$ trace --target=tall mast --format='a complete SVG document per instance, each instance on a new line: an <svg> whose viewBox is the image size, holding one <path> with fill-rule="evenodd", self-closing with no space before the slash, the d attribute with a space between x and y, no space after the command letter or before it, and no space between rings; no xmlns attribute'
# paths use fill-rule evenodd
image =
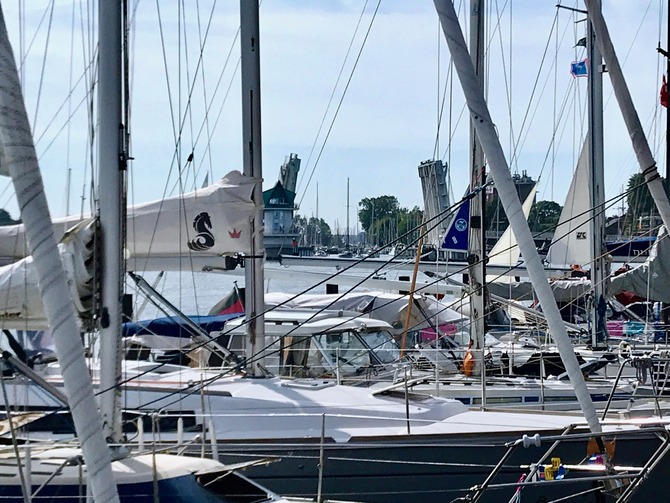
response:
<svg viewBox="0 0 670 503"><path fill-rule="evenodd" d="M75 428L80 441L94 501L114 502L119 500L112 472L109 449L106 444L80 337L78 331L72 299L57 246L42 180L13 53L8 37L3 13L0 5L0 72L3 77L0 83L0 107L4 111L0 116L0 174L11 176L25 229L28 246L33 257L38 286L43 300L46 317L54 338L56 352L61 368L63 382Z"/></svg>
<svg viewBox="0 0 670 503"><path fill-rule="evenodd" d="M543 308L548 324L585 418L592 432L601 433L601 426L564 324L548 281L514 185L510 175L508 165L498 138L496 129L491 119L478 78L475 73L452 1L448 0L434 0L443 30L467 103L468 108L479 139L487 157L489 168L499 194L500 199L518 243L520 251L526 263L527 271L539 301Z"/></svg>
<svg viewBox="0 0 670 503"><path fill-rule="evenodd" d="M123 247L122 220L125 216L124 197L124 168L122 109L122 47L121 0L98 0L99 47L98 94L98 110L99 124L98 145L100 217L102 236L102 287L100 325L100 357L101 363L100 386L102 391L99 398L106 437L116 444L122 440L120 406L118 388L121 372L121 358L119 340L121 332L121 303L123 275L122 252Z"/></svg>
<svg viewBox="0 0 670 503"><path fill-rule="evenodd" d="M480 191L470 202L470 217L468 249L471 325L471 338L475 352L481 359L481 372L483 382L485 377L484 353L485 325L485 240L484 203L485 191ZM484 39L484 0L470 0L470 54L480 88L484 89L485 76L484 55L485 48ZM471 119L470 128L470 190L474 190L478 186L484 184L486 175L484 154ZM485 385L482 385L482 407L485 407Z"/></svg>
<svg viewBox="0 0 670 503"><path fill-rule="evenodd" d="M259 17L259 9L258 0L240 0L241 79L242 87L242 106L243 174L254 178L255 183L252 197L256 208L255 215L251 222L250 243L251 252L245 263L245 308L247 320L247 335L249 343L246 351L247 361L256 360L247 371L252 376L262 376L263 361L256 354L265 349L264 332L264 288L263 265L264 260L263 221L261 123Z"/></svg>
<svg viewBox="0 0 670 503"><path fill-rule="evenodd" d="M603 254L605 237L605 224L604 205L605 201L604 182L603 126L602 56L595 39L596 38L592 23L589 21L587 30L588 78L589 146L590 185L591 205L590 233L591 238L591 282L593 287L591 313L591 322L592 348L600 348L605 345L607 336L605 319L606 303L605 298L606 278L608 274ZM595 0L599 5L601 0Z"/></svg>
<svg viewBox="0 0 670 503"><path fill-rule="evenodd" d="M654 159L628 89L605 22L599 4L598 0L585 0L589 20L596 33L596 41L606 65L614 93L622 113L640 168L666 229L670 230L670 204L661 179Z"/></svg>

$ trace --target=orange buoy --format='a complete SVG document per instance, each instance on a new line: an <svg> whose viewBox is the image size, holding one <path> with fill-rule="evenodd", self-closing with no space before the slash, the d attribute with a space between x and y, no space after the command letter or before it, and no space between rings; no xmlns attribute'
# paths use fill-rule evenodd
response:
<svg viewBox="0 0 670 503"><path fill-rule="evenodd" d="M467 352L463 359L462 370L465 376L471 376L474 370L475 360L471 350L472 345L472 341L470 341Z"/></svg>

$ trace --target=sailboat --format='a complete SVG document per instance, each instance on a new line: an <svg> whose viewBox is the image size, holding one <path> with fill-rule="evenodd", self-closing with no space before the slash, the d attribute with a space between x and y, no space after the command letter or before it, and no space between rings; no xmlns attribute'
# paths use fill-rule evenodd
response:
<svg viewBox="0 0 670 503"><path fill-rule="evenodd" d="M140 439L147 422L156 424L149 434L156 440L196 454L204 449L226 461L256 461L246 472L276 492L313 497L317 495L369 501L442 501L466 496L476 484L488 485L491 469L503 455L504 470L495 480L513 485L511 492L522 486L524 495L535 498L562 495L586 488L590 491L594 480L578 467L585 456L590 456L587 438L617 437L616 461L630 463L629 469L603 464L600 473L610 469L612 480L621 480L621 487L628 492L659 462L658 471L665 469L665 461L659 461L668 438L664 422L655 428L642 428L635 422L599 423L586 401L585 416L468 410L461 402L423 396L416 397L407 392L384 392L340 386L329 380L285 380L266 376L261 358L275 351L264 334L262 272L262 227L252 227L253 244L251 256L247 258L247 321L254 320L247 346L247 373L243 376L223 376L215 369L143 370L120 386L120 400L140 418L132 422ZM519 482L519 476L536 473L528 466L544 456L538 448L544 442L560 442L550 454L573 464L575 476L569 484ZM260 168L260 108L245 115L249 166ZM243 47L258 58L257 30L248 35L243 22ZM15 382L14 396L29 396L44 403L44 398L36 396L34 388ZM245 103L259 105L259 86L244 85ZM533 250L523 240L519 240L525 260L533 259ZM575 372L576 361L571 372L578 391L585 389ZM523 229L525 220L510 218L516 229ZM521 215L521 209L509 205L507 215ZM254 190L254 201L260 204L260 191ZM500 493L494 493L487 501L499 501ZM534 270L534 280L538 289L543 287ZM56 410L61 406L51 398L46 397ZM597 447L593 455L604 457ZM657 483L654 471L649 482ZM260 171L252 175L260 182ZM602 490L615 490L611 484Z"/></svg>
<svg viewBox="0 0 670 503"><path fill-rule="evenodd" d="M47 445L25 444L18 440L13 421L14 415L7 404L7 423L12 436L13 448L2 452L0 498L9 501L30 501L34 499L69 499L92 498L96 501L157 501L174 502L195 500L206 502L237 501L241 498L256 501L285 501L215 460L168 455L153 450L132 454L117 446L108 446L103 434L103 424L97 408L84 359L84 348L79 338L64 272L57 249L14 60L2 12L0 7L0 45L3 81L0 85L0 101L5 112L0 122L0 149L4 174L10 174L16 187L39 285L45 304L46 317L54 334L65 387L64 399L72 415L80 443L59 445L52 442ZM101 32L101 88L121 83L105 73L121 53L114 53L114 39L118 42L116 49L120 49L121 2L102 1L99 9ZM119 117L113 114L101 120L101 133L105 132L104 122L114 130ZM105 427L112 433L115 429L113 411ZM107 165L109 160L101 147L101 165ZM118 159L112 149L112 171ZM100 96L101 103L107 99L104 89Z"/></svg>

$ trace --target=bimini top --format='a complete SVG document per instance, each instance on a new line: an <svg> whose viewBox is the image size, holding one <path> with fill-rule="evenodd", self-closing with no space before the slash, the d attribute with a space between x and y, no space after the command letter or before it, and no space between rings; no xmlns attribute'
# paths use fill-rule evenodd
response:
<svg viewBox="0 0 670 503"><path fill-rule="evenodd" d="M358 331L367 329L372 330L393 330L392 326L384 321L370 318L357 312L324 310L320 312L313 309L288 309L278 308L265 314L265 334L270 335L284 335L290 332L293 335L307 335L324 332L349 330ZM244 318L239 318L229 322L227 326L227 332L232 334L245 333Z"/></svg>

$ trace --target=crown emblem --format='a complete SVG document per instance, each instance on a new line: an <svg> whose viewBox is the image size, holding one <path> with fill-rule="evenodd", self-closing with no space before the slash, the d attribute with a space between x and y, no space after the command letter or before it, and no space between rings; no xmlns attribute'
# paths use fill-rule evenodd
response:
<svg viewBox="0 0 670 503"><path fill-rule="evenodd" d="M230 238L235 239L236 239L240 238L242 230L238 231L234 228L232 231L228 231Z"/></svg>

